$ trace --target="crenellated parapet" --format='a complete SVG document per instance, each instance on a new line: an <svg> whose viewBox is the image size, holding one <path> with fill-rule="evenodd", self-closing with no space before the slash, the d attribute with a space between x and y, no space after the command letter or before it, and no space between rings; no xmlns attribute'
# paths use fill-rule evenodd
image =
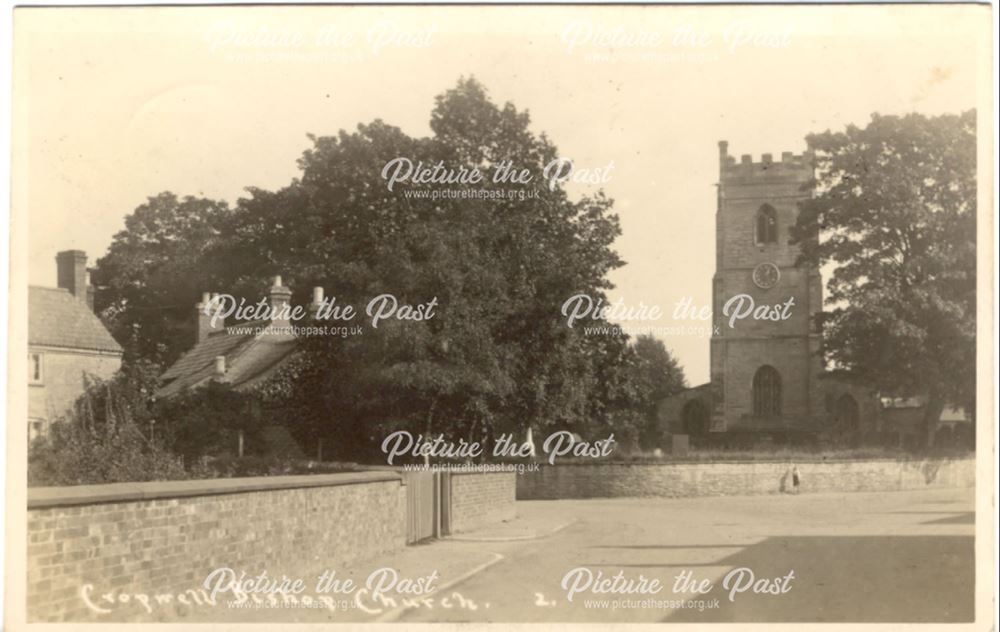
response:
<svg viewBox="0 0 1000 632"><path fill-rule="evenodd" d="M782 152L777 161L771 153L763 153L757 161L751 154L742 154L739 159L728 153L728 141L719 141L720 180L745 180L749 181L764 180L772 182L783 180L802 182L809 180L813 174L813 155L810 150L797 154L790 152Z"/></svg>

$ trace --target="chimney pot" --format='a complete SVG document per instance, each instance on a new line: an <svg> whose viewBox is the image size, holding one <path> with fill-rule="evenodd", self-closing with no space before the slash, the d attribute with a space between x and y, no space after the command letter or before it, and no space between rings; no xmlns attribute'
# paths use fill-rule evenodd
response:
<svg viewBox="0 0 1000 632"><path fill-rule="evenodd" d="M320 286L315 286L313 290L312 300L309 306L309 313L312 318L319 318L319 311L324 301L324 289Z"/></svg>
<svg viewBox="0 0 1000 632"><path fill-rule="evenodd" d="M201 296L200 302L195 305L195 344L204 340L211 334L225 329L225 318L219 317L213 326L212 319L212 315L213 311L207 309L213 299L218 297L218 293L203 292Z"/></svg>
<svg viewBox="0 0 1000 632"><path fill-rule="evenodd" d="M85 276L86 292L86 301L88 308L92 311L94 311L95 288L91 279L91 269L87 267Z"/></svg>
<svg viewBox="0 0 1000 632"><path fill-rule="evenodd" d="M284 322L288 320L288 314L285 306L289 305L292 293L290 289L283 286L281 276L275 276L273 285L270 290L270 305L272 312L271 322Z"/></svg>

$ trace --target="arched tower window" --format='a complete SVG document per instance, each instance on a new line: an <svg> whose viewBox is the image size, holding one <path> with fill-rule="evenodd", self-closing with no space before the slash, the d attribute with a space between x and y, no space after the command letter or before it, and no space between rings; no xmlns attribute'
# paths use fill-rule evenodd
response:
<svg viewBox="0 0 1000 632"><path fill-rule="evenodd" d="M757 244L774 243L777 241L777 214L774 208L768 204L764 204L757 212L755 224L755 240Z"/></svg>
<svg viewBox="0 0 1000 632"><path fill-rule="evenodd" d="M760 367L754 375L752 389L753 413L755 417L772 417L781 415L781 380L780 375L774 367L766 365Z"/></svg>

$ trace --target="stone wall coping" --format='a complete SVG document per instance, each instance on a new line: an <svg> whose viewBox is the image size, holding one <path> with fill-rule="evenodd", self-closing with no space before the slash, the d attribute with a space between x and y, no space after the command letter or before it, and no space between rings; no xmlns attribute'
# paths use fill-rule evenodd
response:
<svg viewBox="0 0 1000 632"><path fill-rule="evenodd" d="M362 471L327 474L206 479L171 481L119 483L111 484L28 488L27 509L136 501L160 499L219 495L272 490L339 486L383 482L403 482L399 473L384 471Z"/></svg>
<svg viewBox="0 0 1000 632"><path fill-rule="evenodd" d="M449 469L446 467L435 467L433 464L430 469L406 469L405 467L397 465L376 465L368 466L364 466L370 470L385 471L395 471L401 474L410 473L421 473L425 472L444 473L455 475L497 474L517 474L512 470L502 470L488 471L464 468ZM503 462L489 463L489 465L503 464Z"/></svg>
<svg viewBox="0 0 1000 632"><path fill-rule="evenodd" d="M844 459L824 459L818 458L786 459L709 460L643 461L630 462L624 461L572 461L558 462L551 466L545 463L545 467L563 467L568 466L585 467L608 466L633 467L665 467L687 465L713 466L718 465L808 465L874 463L907 463L918 464L928 462L965 461L975 462L975 456L930 456L921 458L895 458L891 457Z"/></svg>
<svg viewBox="0 0 1000 632"><path fill-rule="evenodd" d="M457 470L449 471L450 474L455 475L485 475L506 474L515 475L517 471L510 470L482 471L467 469ZM442 471L448 471L447 469Z"/></svg>

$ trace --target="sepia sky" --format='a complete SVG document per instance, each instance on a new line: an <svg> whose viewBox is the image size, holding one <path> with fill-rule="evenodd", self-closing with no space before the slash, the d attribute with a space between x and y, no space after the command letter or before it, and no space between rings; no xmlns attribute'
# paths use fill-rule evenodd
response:
<svg viewBox="0 0 1000 632"><path fill-rule="evenodd" d="M55 285L55 252L65 249L84 249L93 261L105 252L127 213L159 191L237 201L245 187L279 188L297 175L296 160L310 144L305 134L330 135L378 117L414 136L427 136L434 97L454 85L461 75L475 75L498 103L509 101L531 113L532 124L580 167L615 165L604 191L615 200L624 232L615 246L628 264L613 274L612 298L658 306L668 315L652 325L679 326L670 316L676 301L689 296L697 306L709 304L714 261L714 185L718 171L717 140L729 140L731 154L802 152L806 133L866 124L871 113L955 113L978 104L977 83L989 63L988 6L919 6L747 7L224 7L204 8L18 9L15 13L15 212L28 216L28 277L31 284ZM661 336L682 363L692 385L708 380L708 337L696 335ZM575 194L595 188L576 185Z"/></svg>

